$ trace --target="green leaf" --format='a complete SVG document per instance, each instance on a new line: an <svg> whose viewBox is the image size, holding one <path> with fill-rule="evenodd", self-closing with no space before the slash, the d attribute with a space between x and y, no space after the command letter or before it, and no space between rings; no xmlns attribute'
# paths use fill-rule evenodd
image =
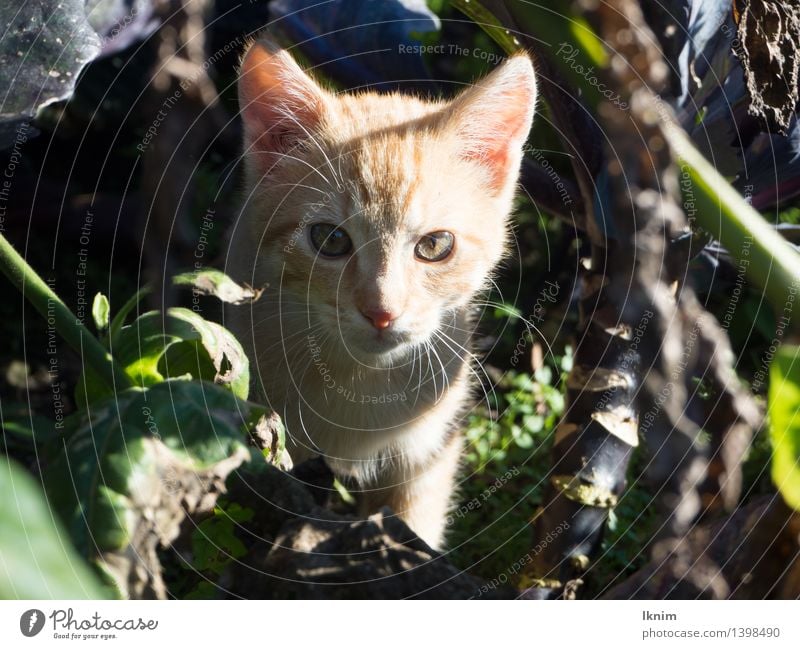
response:
<svg viewBox="0 0 800 649"><path fill-rule="evenodd" d="M0 455L0 576L0 599L99 599L107 597L97 578L73 549L68 537L54 519L40 487L25 471L7 457Z"/></svg>
<svg viewBox="0 0 800 649"><path fill-rule="evenodd" d="M94 298L92 306L92 314L95 325L99 332L103 332L109 327L110 309L109 301L105 295L98 292Z"/></svg>
<svg viewBox="0 0 800 649"><path fill-rule="evenodd" d="M45 476L46 487L51 501L64 520L81 553L88 558L98 561L112 576L123 593L128 594L128 575L119 571L130 567L126 557L155 555L138 545L156 535L160 541L177 531L177 524L191 508L185 503L198 503L209 497L209 489L250 456L246 443L248 433L264 413L264 408L238 399L231 391L211 383L172 380L160 383L148 389L130 388L105 401L94 403L73 422L74 429L66 439L63 451L51 464Z"/></svg>
<svg viewBox="0 0 800 649"><path fill-rule="evenodd" d="M519 41L511 34L509 30L505 29L495 16L478 2L474 0L451 0L451 5L465 14L475 22L508 54L513 54L521 48Z"/></svg>
<svg viewBox="0 0 800 649"><path fill-rule="evenodd" d="M4 35L0 44L0 82L5 90L3 108L0 118L0 148L6 149L14 142L15 125L28 122L47 105L70 97L82 69L102 51L103 43L87 19L86 0L42 0L35 3L2 3Z"/></svg>
<svg viewBox="0 0 800 649"><path fill-rule="evenodd" d="M173 284L180 287L189 287L198 293L204 295L212 295L224 302L234 304L245 304L258 300L263 292L263 289L252 288L246 285L242 286L235 282L223 272L215 269L203 269L177 275L173 279Z"/></svg>
<svg viewBox="0 0 800 649"><path fill-rule="evenodd" d="M202 581L190 592L186 595L184 599L191 600L206 600L217 599L219 595L217 587L212 583L208 581Z"/></svg>
<svg viewBox="0 0 800 649"><path fill-rule="evenodd" d="M127 316L133 308L137 306L142 299L152 290L147 285L136 292L132 297L127 300L112 320L109 331L109 336L112 340L116 339L119 331L124 325Z"/></svg>
<svg viewBox="0 0 800 649"><path fill-rule="evenodd" d="M770 383L768 396L771 436L774 452L772 464L772 479L788 505L800 512L800 347L792 345L784 345L777 350L770 367Z"/></svg>
<svg viewBox="0 0 800 649"><path fill-rule="evenodd" d="M236 524L253 519L254 511L234 503L225 508L216 507L213 516L201 522L192 534L192 546L194 558L192 569L206 571L220 576L224 569L233 559L243 557L246 553L246 549L243 543L235 534Z"/></svg>
<svg viewBox="0 0 800 649"><path fill-rule="evenodd" d="M233 335L220 325L206 320L191 310L180 308L171 308L164 317L158 312L152 312L141 316L131 325L121 331L115 353L131 378L139 385L150 385L172 377L189 376L194 379L210 380L227 386L240 398L246 399L249 391L249 363L241 346Z"/></svg>
<svg viewBox="0 0 800 649"><path fill-rule="evenodd" d="M131 324L111 334L110 348L116 360L124 369L127 376L139 387L150 387L171 378L180 378L211 381L227 387L240 399L247 399L249 392L249 363L242 347L233 335L221 325L208 321L193 311L183 308L170 308L165 315L155 310L141 315ZM76 400L79 407L85 407L86 403L112 397L113 391L103 385L89 370L79 379Z"/></svg>
<svg viewBox="0 0 800 649"><path fill-rule="evenodd" d="M39 445L45 444L57 437L56 422L31 410L27 404L0 400L0 425L2 429L5 450L11 451L34 452Z"/></svg>
<svg viewBox="0 0 800 649"><path fill-rule="evenodd" d="M544 425L544 418L540 415L526 415L523 419L523 425L526 430L532 433L538 433L543 429Z"/></svg>
<svg viewBox="0 0 800 649"><path fill-rule="evenodd" d="M755 286L760 287L770 304L779 312L794 302L800 281L800 255L738 192L699 151L689 136L677 124L665 123L662 131L681 167L683 178L680 185L685 201L692 200L697 207L696 216L699 225L728 249L738 265L744 255L742 251L747 250L746 274ZM796 330L796 323L791 323L790 330Z"/></svg>
<svg viewBox="0 0 800 649"><path fill-rule="evenodd" d="M333 484L334 488L337 492L341 498L343 502L352 505L356 503L355 498L351 495L349 491L339 480L335 478Z"/></svg>
<svg viewBox="0 0 800 649"><path fill-rule="evenodd" d="M522 432L515 440L517 446L523 449L529 449L533 447L534 443L534 439L532 435L527 432Z"/></svg>

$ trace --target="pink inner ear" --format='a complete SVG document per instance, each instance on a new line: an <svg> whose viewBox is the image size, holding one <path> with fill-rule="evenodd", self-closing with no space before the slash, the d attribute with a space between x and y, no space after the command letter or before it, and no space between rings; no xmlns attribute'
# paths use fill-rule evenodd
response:
<svg viewBox="0 0 800 649"><path fill-rule="evenodd" d="M515 178L519 167L523 145L531 126L536 95L535 81L531 64L527 57L513 57L499 69L465 94L464 98L467 103L461 118L461 137L467 143L463 153L464 157L483 164L490 173L489 185L494 191L499 191Z"/></svg>
<svg viewBox="0 0 800 649"><path fill-rule="evenodd" d="M513 166L518 160L518 154L512 153L507 140L488 142L485 147L468 149L465 153L464 158L484 164L490 175L489 185L491 189L498 191L504 187L510 174L514 171Z"/></svg>
<svg viewBox="0 0 800 649"><path fill-rule="evenodd" d="M486 129L485 133L476 135L465 152L465 157L485 165L490 173L490 188L499 191L509 182L510 177L518 172L521 154L521 149L530 126L531 109L524 99L520 98L504 111L493 115L488 119L483 120L482 126Z"/></svg>
<svg viewBox="0 0 800 649"><path fill-rule="evenodd" d="M321 119L322 101L321 92L314 82L297 65L286 52L279 50L271 51L260 43L255 43L248 51L242 64L239 83L239 99L244 123L246 145L251 152L262 154L263 162L268 168L318 126Z"/></svg>

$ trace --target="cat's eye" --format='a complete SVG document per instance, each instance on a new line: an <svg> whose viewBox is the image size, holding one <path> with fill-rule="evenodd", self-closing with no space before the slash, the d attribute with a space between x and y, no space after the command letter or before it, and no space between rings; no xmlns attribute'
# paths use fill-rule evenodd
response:
<svg viewBox="0 0 800 649"><path fill-rule="evenodd" d="M415 247L415 256L422 261L433 262L442 261L451 255L455 242L455 238L452 233L445 231L438 231L424 235L417 243Z"/></svg>
<svg viewBox="0 0 800 649"><path fill-rule="evenodd" d="M343 230L332 224L326 223L317 223L311 225L309 229L309 236L312 244L317 251L322 255L328 257L339 257L348 254L352 249L352 242L348 234Z"/></svg>

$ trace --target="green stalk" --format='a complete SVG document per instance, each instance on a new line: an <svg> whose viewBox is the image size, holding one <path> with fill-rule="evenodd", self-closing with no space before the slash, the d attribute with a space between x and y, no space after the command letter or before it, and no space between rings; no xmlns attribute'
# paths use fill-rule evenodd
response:
<svg viewBox="0 0 800 649"><path fill-rule="evenodd" d="M81 358L86 365L111 389L124 389L133 385L127 375L114 363L111 355L86 327L82 324L63 302L22 257L17 252L4 236L0 233L0 269L23 295L45 319L53 317L55 321L55 329Z"/></svg>
<svg viewBox="0 0 800 649"><path fill-rule="evenodd" d="M722 243L738 262L744 261L743 249L748 248L747 263L744 267L745 273L754 284L762 289L773 308L780 313L784 308L790 293L800 288L800 256L786 241L731 185L695 147L686 133L675 124L666 124L662 130L677 159L683 175L691 180L691 184L681 182L685 206L688 201L693 201L696 207L695 216L699 225Z"/></svg>
<svg viewBox="0 0 800 649"><path fill-rule="evenodd" d="M504 28L496 17L491 12L478 2L472 2L469 0L451 0L451 6L462 12L485 31L509 56L521 48L521 44L508 30Z"/></svg>

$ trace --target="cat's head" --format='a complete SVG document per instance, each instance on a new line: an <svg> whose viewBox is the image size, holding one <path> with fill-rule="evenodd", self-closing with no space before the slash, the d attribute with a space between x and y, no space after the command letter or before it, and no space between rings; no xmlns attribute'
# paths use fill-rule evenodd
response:
<svg viewBox="0 0 800 649"><path fill-rule="evenodd" d="M356 356L392 356L425 341L484 288L493 269L503 256L509 233L508 219L516 186L523 147L533 119L536 87L532 64L525 54L510 57L488 76L449 101L427 101L397 94L336 94L322 88L298 66L287 52L261 40L250 47L243 60L238 90L243 120L250 235L259 241L259 263L254 281L267 281L293 304L295 313L307 308L310 326L316 325Z"/></svg>

